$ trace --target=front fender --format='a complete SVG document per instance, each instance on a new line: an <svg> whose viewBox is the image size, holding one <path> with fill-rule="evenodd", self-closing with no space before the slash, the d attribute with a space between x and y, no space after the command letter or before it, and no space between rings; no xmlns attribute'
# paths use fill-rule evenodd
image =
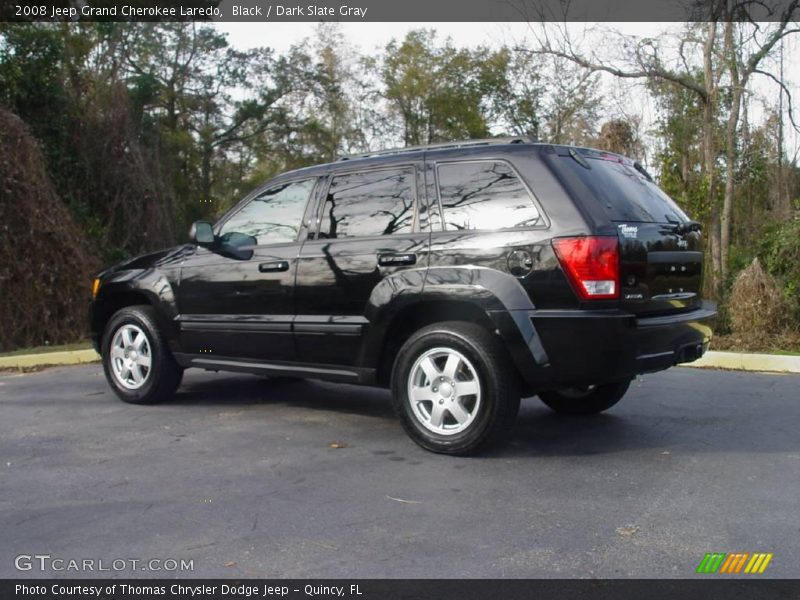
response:
<svg viewBox="0 0 800 600"><path fill-rule="evenodd" d="M115 271L104 276L97 296L92 304L91 319L92 338L99 342L105 322L121 307L139 303L134 298L143 297L155 310L159 327L161 332L173 348L178 339L179 333L176 320L178 309L173 283L167 273L155 268L127 269Z"/></svg>

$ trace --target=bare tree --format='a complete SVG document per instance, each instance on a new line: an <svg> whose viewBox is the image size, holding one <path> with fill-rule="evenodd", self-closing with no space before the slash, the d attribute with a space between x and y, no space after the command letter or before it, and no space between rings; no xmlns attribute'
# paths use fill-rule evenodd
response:
<svg viewBox="0 0 800 600"><path fill-rule="evenodd" d="M730 81L730 107L725 130L726 176L720 227L721 271L723 277L727 275L735 187L734 166L737 156L737 135L743 98L752 75L759 74L770 75L759 68L762 62L770 53L778 42L788 35L800 32L798 28L789 26L798 6L798 0L793 0L785 9L778 24L764 30L756 24L746 27L730 20L738 16L735 12L738 6L727 0L728 10L724 27L723 59ZM785 89L784 82L779 80L780 86Z"/></svg>
<svg viewBox="0 0 800 600"><path fill-rule="evenodd" d="M703 161L701 167L706 186L707 200L711 210L709 239L712 270L712 288L717 295L727 272L735 180L735 163L737 156L737 133L742 100L752 75L759 74L769 77L785 89L783 82L759 67L781 39L800 30L790 25L797 12L799 0L789 0L775 23L763 24L750 22L747 17L751 8L762 5L756 0L714 0L705 5L706 23L688 25L680 36L664 35L654 38L640 38L611 32L619 44L614 50L615 58L604 57L596 50L586 50L574 40L566 24L541 24L532 27L538 47L527 50L532 53L550 55L571 61L592 73L604 72L623 79L639 79L657 83L679 86L696 95L702 108ZM720 204L719 193L720 154L725 163L724 193ZM718 139L719 120L726 122L720 149ZM609 52L610 44L603 44L603 53ZM699 59L701 67L694 66Z"/></svg>

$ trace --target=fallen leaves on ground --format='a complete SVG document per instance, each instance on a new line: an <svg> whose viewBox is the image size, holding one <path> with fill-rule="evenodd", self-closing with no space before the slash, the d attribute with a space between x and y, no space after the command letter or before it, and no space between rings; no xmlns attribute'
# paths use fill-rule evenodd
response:
<svg viewBox="0 0 800 600"><path fill-rule="evenodd" d="M640 528L636 525L625 525L627 526L618 527L615 532L622 537L629 538L638 532Z"/></svg>

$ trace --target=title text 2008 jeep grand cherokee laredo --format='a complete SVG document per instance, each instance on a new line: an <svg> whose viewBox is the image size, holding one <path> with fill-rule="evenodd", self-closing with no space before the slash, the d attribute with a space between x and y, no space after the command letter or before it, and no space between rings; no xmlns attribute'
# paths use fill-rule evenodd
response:
<svg viewBox="0 0 800 600"><path fill-rule="evenodd" d="M377 153L284 173L255 190L214 224L198 221L191 230L193 243L130 260L101 273L95 283L90 325L111 387L125 402L152 403L172 396L186 367L305 377L392 387L395 408L409 436L431 451L456 454L472 452L504 437L513 423L522 395L537 394L550 408L563 413L592 414L618 403L635 375L660 370L701 357L709 345L716 312L700 298L703 256L699 226L659 189L639 164L612 153L508 139L463 142Z"/></svg>

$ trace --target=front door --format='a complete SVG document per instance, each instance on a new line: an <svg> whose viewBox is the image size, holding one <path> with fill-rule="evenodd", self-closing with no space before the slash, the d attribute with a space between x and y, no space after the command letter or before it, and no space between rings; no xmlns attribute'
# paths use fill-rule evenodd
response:
<svg viewBox="0 0 800 600"><path fill-rule="evenodd" d="M194 255L187 258L182 270L178 294L182 348L185 353L207 357L210 361L227 357L265 361L290 361L296 358L291 328L294 314L294 284L300 245L298 237L305 209L317 180L312 178L267 187L216 227L217 242L212 249L198 247Z"/></svg>

